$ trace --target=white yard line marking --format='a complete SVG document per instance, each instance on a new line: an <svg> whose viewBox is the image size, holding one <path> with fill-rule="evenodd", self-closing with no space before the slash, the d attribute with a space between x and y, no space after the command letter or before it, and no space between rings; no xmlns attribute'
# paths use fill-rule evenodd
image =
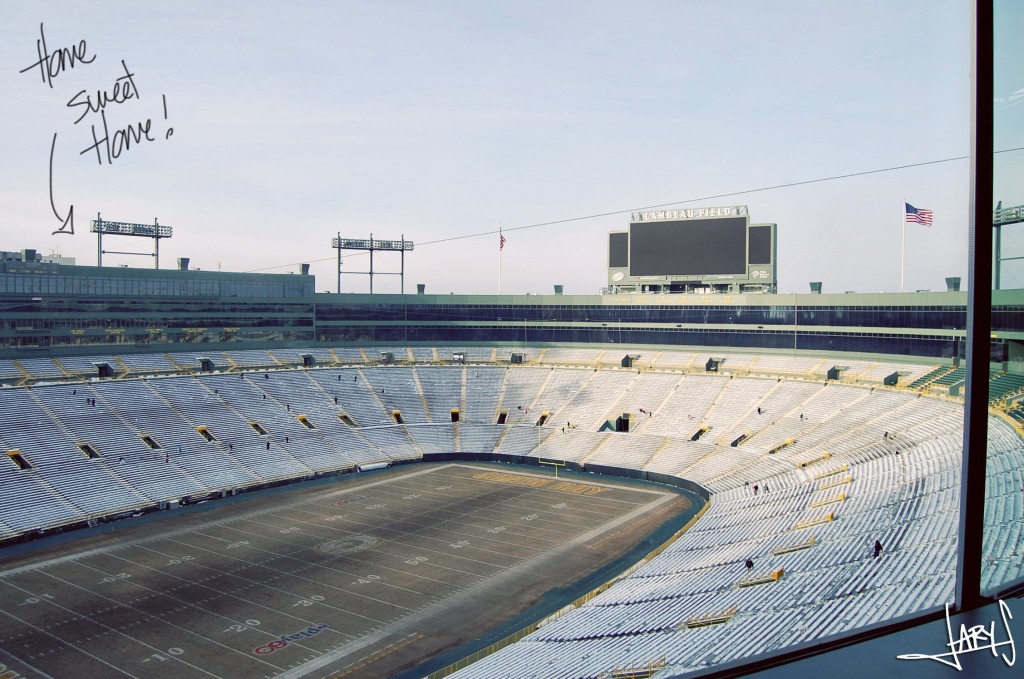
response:
<svg viewBox="0 0 1024 679"><path fill-rule="evenodd" d="M47 600L47 603L87 621L95 626L104 628L127 639L145 647L157 653L166 653L165 649L159 649L141 640L126 634L114 628L94 620L71 609L61 605L51 600ZM215 675L203 669L184 660L179 656L170 656L176 661L188 666L206 675L218 679ZM75 649L128 676L135 676L81 649ZM31 592L8 581L6 584L31 596ZM39 631L53 637L66 645L71 645L67 642L41 629ZM5 611L0 611L12 617L16 617Z"/></svg>

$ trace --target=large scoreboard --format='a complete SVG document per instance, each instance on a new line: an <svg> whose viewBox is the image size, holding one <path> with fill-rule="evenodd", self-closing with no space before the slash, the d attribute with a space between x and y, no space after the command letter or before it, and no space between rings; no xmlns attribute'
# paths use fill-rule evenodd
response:
<svg viewBox="0 0 1024 679"><path fill-rule="evenodd" d="M746 292L754 291L775 292L777 280L776 249L776 224L751 224L746 206L651 211L633 213L628 231L609 232L608 246L608 285L612 292Z"/></svg>

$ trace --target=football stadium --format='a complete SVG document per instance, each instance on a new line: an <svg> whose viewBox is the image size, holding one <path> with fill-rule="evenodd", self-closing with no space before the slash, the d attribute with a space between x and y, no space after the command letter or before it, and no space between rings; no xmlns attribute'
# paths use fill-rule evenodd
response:
<svg viewBox="0 0 1024 679"><path fill-rule="evenodd" d="M997 45L992 2L936 4L941 22L906 25L921 5L875 16L875 8L721 9L718 3L552 5L401 3L229 8L71 10L7 22L34 30L18 57L15 124L5 180L10 225L0 252L0 679L126 678L323 679L569 679L1013 676L1024 610L1024 315L1022 203L1013 179L1020 126L996 115L1024 103L1011 45ZM544 231L519 252L516 289L537 289L551 268L589 267L595 294L566 294L564 285L543 283L543 293L501 294L505 233L600 219L600 230ZM92 220L85 235L82 214L114 196L120 210L174 207L208 229L188 242L196 259L159 260L170 225ZM21 174L45 188L37 136L49 145L50 237L78 235L96 239L96 264L39 251L26 226L40 206ZM840 291L850 273L878 290L896 250L883 213L897 200L873 176L922 168L901 199L900 292ZM918 197L946 219L918 254L912 280L932 289L904 291L906 224L933 226ZM406 292L405 260L419 216L432 274ZM118 32L126 42L110 95L90 64ZM314 256L311 232L368 224L369 239L333 237L331 259ZM490 267L464 239L494 236L498 295L478 292ZM81 152L69 128L86 119L95 144ZM369 275L369 291L343 292L342 274ZM51 130L55 112L88 104L85 114ZM122 239L152 242L152 252L113 250ZM970 79L967 107L938 87L964 85ZM146 115L121 104L140 98L134 72L144 84ZM835 281L805 280L791 270L835 272ZM874 51L896 60L882 85ZM79 93L61 107L54 78ZM374 275L402 276L397 286L374 289ZM123 265L127 255L151 256L152 268ZM970 155L948 138L969 128ZM647 198L682 186L687 200ZM775 65L822 62L797 74ZM620 197L642 207L612 211ZM477 293L444 292L451 281Z"/></svg>
<svg viewBox="0 0 1024 679"><path fill-rule="evenodd" d="M628 677L745 673L797 658L836 639L893 638L939 618L957 593L969 356L969 302L954 278L944 292L872 294L775 293L776 225L751 224L744 207L633 215L629 231L609 233L609 288L604 295L461 295L316 293L313 276L202 271L98 267L46 262L32 249L5 253L0 280L2 450L0 659L8 676L235 676ZM994 291L990 332L981 352L986 382L981 554L977 585L990 603L1019 605L1024 475L1024 291ZM718 255L674 263L660 254L685 242ZM1014 207L992 215L1005 221L1021 212Z"/></svg>

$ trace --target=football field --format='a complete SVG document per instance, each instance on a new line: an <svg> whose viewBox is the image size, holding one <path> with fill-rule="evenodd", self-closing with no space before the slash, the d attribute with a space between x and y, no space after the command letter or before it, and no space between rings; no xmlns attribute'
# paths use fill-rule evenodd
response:
<svg viewBox="0 0 1024 679"><path fill-rule="evenodd" d="M416 464L371 474L342 477L332 483L299 484L274 493L259 493L203 511L164 512L159 519L139 523L8 559L0 550L0 677L134 677L219 678L386 677L475 638L534 604L545 591L566 586L628 550L659 525L690 506L688 499L674 492L592 476L555 477L551 472L488 464Z"/></svg>

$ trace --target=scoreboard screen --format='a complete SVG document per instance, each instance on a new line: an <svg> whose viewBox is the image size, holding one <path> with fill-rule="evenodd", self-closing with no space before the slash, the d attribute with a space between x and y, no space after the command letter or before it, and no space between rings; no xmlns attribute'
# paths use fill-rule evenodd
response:
<svg viewBox="0 0 1024 679"><path fill-rule="evenodd" d="M609 233L609 267L627 267L629 255L629 234L626 232Z"/></svg>
<svg viewBox="0 0 1024 679"><path fill-rule="evenodd" d="M770 225L751 225L749 232L749 264L754 265L766 265L772 263L773 235L773 227Z"/></svg>
<svg viewBox="0 0 1024 679"><path fill-rule="evenodd" d="M774 292L777 288L777 225L773 223L751 224L747 206L730 206L633 212L627 230L610 231L608 243L608 289L612 294L629 293L687 293Z"/></svg>
<svg viewBox="0 0 1024 679"><path fill-rule="evenodd" d="M728 217L724 218L639 222L630 223L629 237L629 276L747 275L747 217Z"/></svg>

